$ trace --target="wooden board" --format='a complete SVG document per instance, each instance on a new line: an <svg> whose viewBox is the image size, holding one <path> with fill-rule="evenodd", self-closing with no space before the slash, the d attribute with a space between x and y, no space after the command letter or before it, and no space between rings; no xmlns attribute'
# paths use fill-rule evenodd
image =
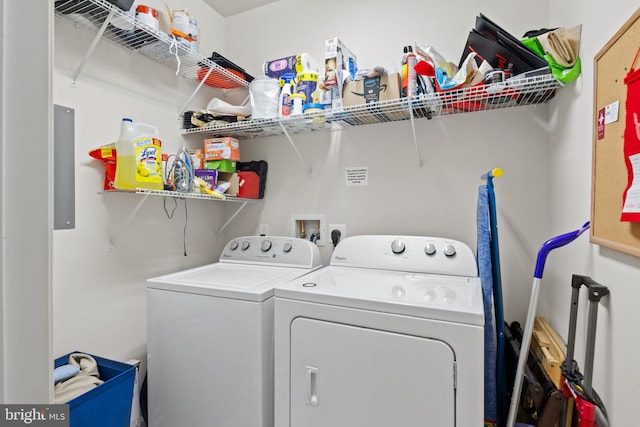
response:
<svg viewBox="0 0 640 427"><path fill-rule="evenodd" d="M566 347L555 330L551 326L547 320L543 317L536 317L532 334L531 349L539 360L543 368L558 389L561 389L561 381L562 375L561 366L566 357Z"/></svg>
<svg viewBox="0 0 640 427"><path fill-rule="evenodd" d="M592 195L590 241L594 243L640 257L640 222L620 222L623 200L623 193L627 184L627 172L623 154L626 111L625 105L627 88L624 79L632 65L635 56L640 46L640 9L633 15L595 57L593 141L592 178ZM617 101L619 102L619 120L605 125L603 139L598 136L598 111Z"/></svg>

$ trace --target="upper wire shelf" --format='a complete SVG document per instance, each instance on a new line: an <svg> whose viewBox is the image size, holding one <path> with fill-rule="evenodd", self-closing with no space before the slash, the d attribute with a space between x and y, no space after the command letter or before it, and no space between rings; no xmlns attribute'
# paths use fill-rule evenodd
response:
<svg viewBox="0 0 640 427"><path fill-rule="evenodd" d="M102 34L102 38L122 47L150 58L169 67L178 69L177 74L185 78L197 81L208 80L214 76L217 83L222 83L224 88L237 87L248 87L248 82L203 56L194 50L194 45L181 38L177 38L148 26L137 20L133 11L124 11L112 4L106 0L56 0L55 5L56 15L79 26L87 29L94 33L98 33L109 18L106 28ZM209 70L216 75L210 77Z"/></svg>
<svg viewBox="0 0 640 427"><path fill-rule="evenodd" d="M392 122L433 117L524 106L544 103L554 97L556 90L562 85L550 73L524 78L513 78L503 82L417 96L411 99L403 98L347 107L341 110L329 110L309 115L300 115L269 119L248 120L225 124L214 124L208 126L181 130L181 134L200 134L209 137L229 136L247 138L310 132L320 130L334 130L363 125Z"/></svg>

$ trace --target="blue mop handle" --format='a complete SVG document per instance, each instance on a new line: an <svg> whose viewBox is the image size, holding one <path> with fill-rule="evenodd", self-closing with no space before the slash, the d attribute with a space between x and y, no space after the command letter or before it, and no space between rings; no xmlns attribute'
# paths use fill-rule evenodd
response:
<svg viewBox="0 0 640 427"><path fill-rule="evenodd" d="M542 278L545 264L549 252L555 249L566 245L574 240L587 230L590 226L590 222L588 220L580 229L552 238L543 244L538 253L535 270L534 277L540 279Z"/></svg>
<svg viewBox="0 0 640 427"><path fill-rule="evenodd" d="M501 168L495 168L480 177L482 178L480 179L486 180L490 180L494 177L498 177L502 176L503 172Z"/></svg>

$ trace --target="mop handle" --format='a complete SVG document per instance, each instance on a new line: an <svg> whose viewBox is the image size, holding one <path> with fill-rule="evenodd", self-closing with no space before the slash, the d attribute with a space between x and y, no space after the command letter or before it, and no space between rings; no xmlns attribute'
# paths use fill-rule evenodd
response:
<svg viewBox="0 0 640 427"><path fill-rule="evenodd" d="M501 168L495 168L481 176L481 179L486 180L488 180L494 177L498 177L502 176L503 172Z"/></svg>
<svg viewBox="0 0 640 427"><path fill-rule="evenodd" d="M527 316L523 333L520 351L515 377L506 427L514 427L521 390L525 365L527 361L531 340L537 307L539 289L545 262L548 255L551 250L561 247L573 241L590 227L590 223L586 222L581 228L569 233L554 237L543 244L538 254Z"/></svg>
<svg viewBox="0 0 640 427"><path fill-rule="evenodd" d="M590 222L588 220L580 229L553 238L544 243L538 253L534 277L540 279L542 278L546 259L551 250L564 246L574 240L587 230L590 226Z"/></svg>

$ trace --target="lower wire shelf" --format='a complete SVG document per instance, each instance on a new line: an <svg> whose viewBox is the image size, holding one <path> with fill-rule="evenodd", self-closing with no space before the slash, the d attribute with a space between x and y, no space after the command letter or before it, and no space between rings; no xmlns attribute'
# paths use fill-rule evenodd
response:
<svg viewBox="0 0 640 427"><path fill-rule="evenodd" d="M103 193L120 193L139 194L144 196L139 202L126 219L122 223L117 231L109 239L111 245L114 245L124 229L135 216L149 196L161 196L185 199L201 199L222 202L234 202L241 203L234 213L229 218L218 230L216 234L221 233L236 217L247 204L258 203L263 199L251 199L225 196L225 199L217 198L203 193L170 191L166 190L158 190L139 188L131 191L121 190L104 191Z"/></svg>
<svg viewBox="0 0 640 427"><path fill-rule="evenodd" d="M132 193L141 194L163 196L179 198L203 199L224 202L258 203L262 199L251 199L227 196L223 199L208 195L203 193L189 192L184 192L165 190L156 190L139 188L131 191Z"/></svg>

